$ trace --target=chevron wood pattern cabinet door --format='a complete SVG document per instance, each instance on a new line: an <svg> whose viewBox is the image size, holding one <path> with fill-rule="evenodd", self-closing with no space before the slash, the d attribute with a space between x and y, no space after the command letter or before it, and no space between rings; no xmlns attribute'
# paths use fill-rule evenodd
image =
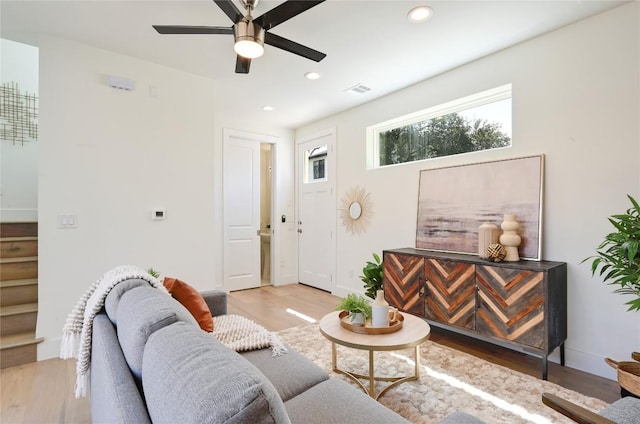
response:
<svg viewBox="0 0 640 424"><path fill-rule="evenodd" d="M383 286L385 293L385 298L390 305L398 308L399 310L423 317L425 316L424 285L424 261L422 257L411 255L407 255L385 252L383 255L383 265L384 271Z"/></svg>
<svg viewBox="0 0 640 424"><path fill-rule="evenodd" d="M462 262L427 258L424 260L425 266L425 275L427 291L425 315L428 319L473 330L475 326L475 293L476 289L475 274L475 265Z"/></svg>
<svg viewBox="0 0 640 424"><path fill-rule="evenodd" d="M478 304L476 322L476 329L479 333L504 339L540 349L545 348L545 336L544 331L545 319L544 302L545 298L544 289L545 273L518 269L505 268L493 266L477 265L476 270L478 289Z"/></svg>

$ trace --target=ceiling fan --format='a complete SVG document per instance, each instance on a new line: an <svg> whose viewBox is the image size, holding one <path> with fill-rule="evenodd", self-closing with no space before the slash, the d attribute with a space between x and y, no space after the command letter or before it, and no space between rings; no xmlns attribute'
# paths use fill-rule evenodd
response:
<svg viewBox="0 0 640 424"><path fill-rule="evenodd" d="M251 17L251 12L257 5L260 0L240 0L246 11L246 16L233 4L232 0L213 0L234 23L231 27L207 26L152 25L159 34L229 34L234 35L235 39L234 49L237 54L235 73L248 74L252 58L260 57L264 50L264 43L318 62L325 58L326 54L320 52L269 32L272 28L321 3L326 0L288 0L256 18Z"/></svg>

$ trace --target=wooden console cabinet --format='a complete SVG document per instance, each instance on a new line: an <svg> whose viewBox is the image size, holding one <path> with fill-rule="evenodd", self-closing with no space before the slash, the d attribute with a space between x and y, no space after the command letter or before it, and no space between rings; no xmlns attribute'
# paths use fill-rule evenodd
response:
<svg viewBox="0 0 640 424"><path fill-rule="evenodd" d="M566 312L567 286L567 263L544 261L526 261L493 263L474 256L404 248L383 251L384 277L383 285L387 302L400 310L425 318L429 324L542 358L542 379L547 379L548 369L547 356L560 346L561 365L564 365L564 344L567 335Z"/></svg>

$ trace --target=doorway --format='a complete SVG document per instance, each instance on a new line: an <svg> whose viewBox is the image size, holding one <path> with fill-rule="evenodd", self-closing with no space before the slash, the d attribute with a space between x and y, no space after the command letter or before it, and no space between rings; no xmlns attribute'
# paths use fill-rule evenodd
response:
<svg viewBox="0 0 640 424"><path fill-rule="evenodd" d="M335 216L336 212L335 189L335 161L334 157L335 131L327 131L302 140L297 146L298 219L298 282L331 292L336 285L333 279L335 264Z"/></svg>
<svg viewBox="0 0 640 424"><path fill-rule="evenodd" d="M271 285L272 265L274 255L271 254L275 236L271 230L271 220L273 203L273 157L275 150L276 137L223 129L223 225L224 231L223 270L225 290L232 291L260 287L264 282Z"/></svg>

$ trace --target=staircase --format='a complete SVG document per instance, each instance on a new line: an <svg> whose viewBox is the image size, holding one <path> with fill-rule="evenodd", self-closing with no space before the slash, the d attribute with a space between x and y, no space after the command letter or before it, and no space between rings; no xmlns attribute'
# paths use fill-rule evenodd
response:
<svg viewBox="0 0 640 424"><path fill-rule="evenodd" d="M37 344L44 339L35 337L38 307L38 254L37 223L0 223L0 369L37 361Z"/></svg>

